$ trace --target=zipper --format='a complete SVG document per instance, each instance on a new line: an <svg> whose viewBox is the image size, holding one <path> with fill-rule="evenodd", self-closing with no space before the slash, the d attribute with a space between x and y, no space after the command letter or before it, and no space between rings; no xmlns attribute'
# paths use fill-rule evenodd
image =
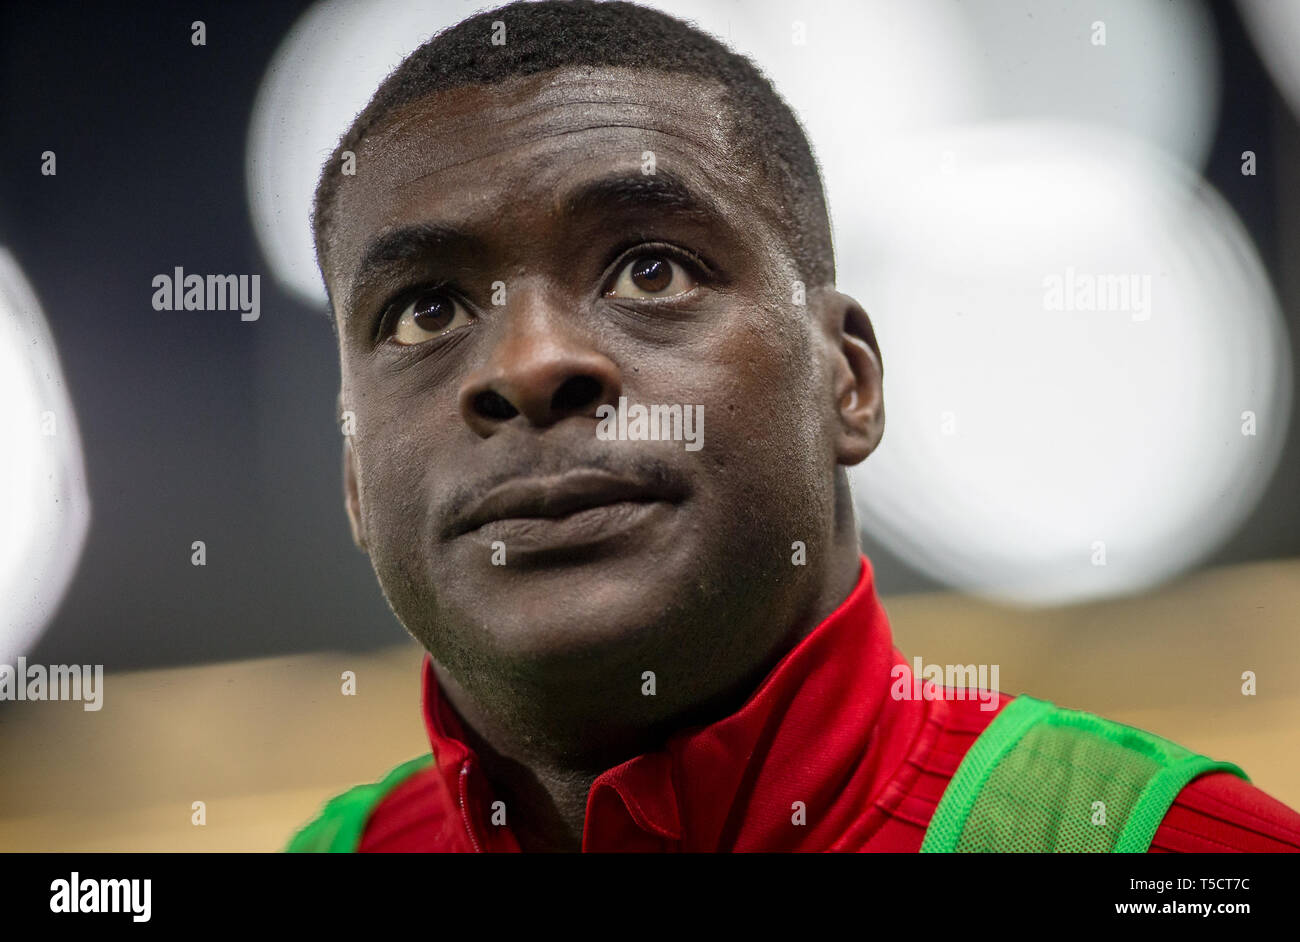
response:
<svg viewBox="0 0 1300 942"><path fill-rule="evenodd" d="M475 852L482 853L482 848L474 832L471 821L467 803L468 781L468 775L470 767L470 760L466 760L460 769L458 785L460 810L465 828Z"/></svg>

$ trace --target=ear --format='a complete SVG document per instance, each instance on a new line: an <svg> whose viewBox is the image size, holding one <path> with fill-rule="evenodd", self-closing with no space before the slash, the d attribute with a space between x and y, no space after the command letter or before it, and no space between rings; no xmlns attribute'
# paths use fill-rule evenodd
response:
<svg viewBox="0 0 1300 942"><path fill-rule="evenodd" d="M361 513L356 468L356 460L350 437L345 436L343 442L343 474L345 506L355 544L364 552L369 552Z"/></svg>
<svg viewBox="0 0 1300 942"><path fill-rule="evenodd" d="M872 325L866 312L853 298L836 291L830 291L825 299L824 317L828 335L836 347L832 377L840 430L836 443L837 460L844 465L851 466L860 463L874 451L882 438L884 425L883 388L883 364Z"/></svg>

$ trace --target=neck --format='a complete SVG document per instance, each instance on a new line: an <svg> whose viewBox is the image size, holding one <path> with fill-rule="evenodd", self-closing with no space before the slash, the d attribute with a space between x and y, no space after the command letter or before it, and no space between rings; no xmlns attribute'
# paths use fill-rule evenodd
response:
<svg viewBox="0 0 1300 942"><path fill-rule="evenodd" d="M472 749L498 797L506 803L513 833L524 852L574 852L581 851L588 795L597 776L621 762L657 748L673 732L689 726L705 725L736 712L778 662L841 604L858 582L860 547L846 488L839 506L828 564L817 574L811 598L785 626L785 631L767 629L777 640L764 655L740 671L726 687L656 720L601 727L601 746L589 750L583 735L593 730L592 716L599 716L607 725L611 719L603 714L599 696L591 701L575 695L570 684L561 692L540 689L521 692L518 684L504 684L519 692L523 702L502 709L499 699L475 697L435 660L434 669L442 693L461 719L467 745ZM555 726L573 727L557 734Z"/></svg>

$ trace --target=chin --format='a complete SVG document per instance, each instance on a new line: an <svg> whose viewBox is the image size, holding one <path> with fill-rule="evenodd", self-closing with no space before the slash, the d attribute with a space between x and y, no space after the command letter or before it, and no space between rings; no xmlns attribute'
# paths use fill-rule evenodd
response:
<svg viewBox="0 0 1300 942"><path fill-rule="evenodd" d="M651 564L644 560L604 559L586 564L504 567L471 573L440 594L442 612L479 636L473 645L481 650L485 641L502 656L524 660L615 657L651 649L664 640L671 619L681 617L684 579L688 593L693 579L666 561Z"/></svg>

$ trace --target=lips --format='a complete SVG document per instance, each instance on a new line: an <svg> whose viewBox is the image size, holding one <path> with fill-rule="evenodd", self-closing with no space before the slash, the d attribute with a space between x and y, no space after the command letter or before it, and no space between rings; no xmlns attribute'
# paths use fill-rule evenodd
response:
<svg viewBox="0 0 1300 942"><path fill-rule="evenodd" d="M512 480L498 486L462 513L454 516L448 528L449 536L459 536L500 521L557 520L597 509L677 500L681 496L666 487L595 469L582 469L556 476Z"/></svg>

